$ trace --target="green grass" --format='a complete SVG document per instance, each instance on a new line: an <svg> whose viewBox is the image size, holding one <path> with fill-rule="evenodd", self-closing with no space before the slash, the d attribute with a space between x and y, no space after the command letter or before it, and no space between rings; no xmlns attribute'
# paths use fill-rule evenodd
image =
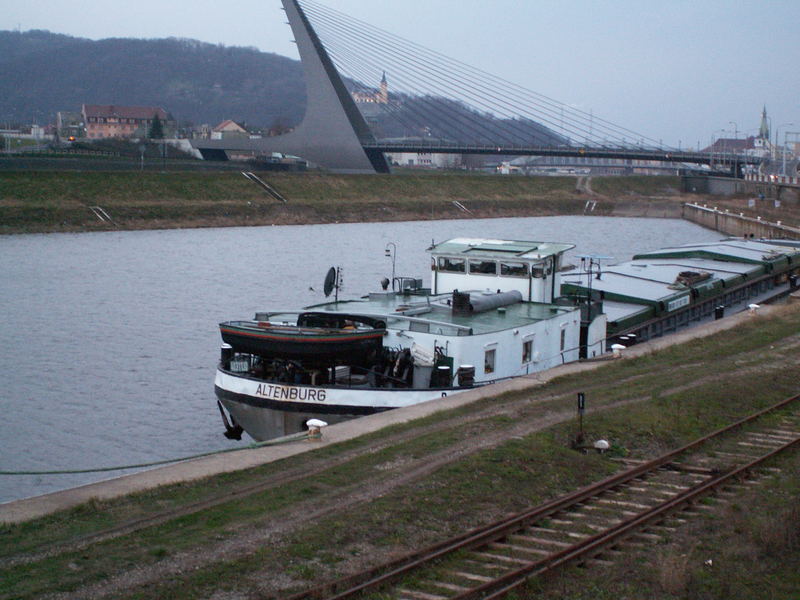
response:
<svg viewBox="0 0 800 600"><path fill-rule="evenodd" d="M0 233L158 228L181 226L253 225L328 222L461 218L466 215L451 203L461 202L477 217L583 214L585 197L575 193L575 178L555 177L511 177L464 174L432 173L394 175L260 174L290 201L286 204L275 201L237 171L217 172L80 172L79 171L6 171L0 178ZM668 186L667 178L607 178L624 194L626 190L640 193L657 179ZM114 225L102 222L88 207L100 205L114 219ZM614 207L608 201L597 208L594 214L608 214Z"/></svg>
<svg viewBox="0 0 800 600"><path fill-rule="evenodd" d="M603 436L631 455L645 457L675 447L796 392L796 371L782 366L795 360L800 311L787 309L772 317L754 319L733 330L639 358L613 362L593 372L560 378L540 388L508 394L390 428L374 434L255 469L163 488L112 501L94 502L74 510L0 530L0 557L44 550L102 528L259 481L268 481L291 469L310 473L250 496L80 549L56 550L52 556L0 570L0 597L31 598L54 592L74 593L85 585L133 568L153 565L183 552L192 553L280 521L290 508L305 507L309 510L335 505L337 493L378 487L389 475L385 465L402 464L412 469L449 452L463 440L506 431L520 422L533 423L551 413L574 414L575 391L587 391L588 410L583 424L591 440ZM506 436L505 442L466 455L363 504L330 513L248 552L129 592L127 598L208 597L216 590L250 590L261 577L282 572L300 590L315 575L331 577L354 557L376 551L408 551L480 525L500 515L518 511L601 478L619 468L608 456L578 454L567 447L578 426L574 417L546 430ZM313 473L318 460L352 452L333 465ZM475 414L471 421L451 427L450 419ZM513 414L493 415L490 408L513 408ZM618 408L607 408L617 401L642 399ZM741 527L756 526L748 520Z"/></svg>
<svg viewBox="0 0 800 600"><path fill-rule="evenodd" d="M613 196L627 195L660 196L675 195L680 188L680 178L676 176L629 176L625 177L592 177L591 182L592 190L599 194Z"/></svg>

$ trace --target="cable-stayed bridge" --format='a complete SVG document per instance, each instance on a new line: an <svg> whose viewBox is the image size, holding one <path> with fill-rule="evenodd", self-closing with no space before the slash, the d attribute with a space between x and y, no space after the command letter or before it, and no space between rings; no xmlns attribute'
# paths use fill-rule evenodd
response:
<svg viewBox="0 0 800 600"><path fill-rule="evenodd" d="M389 171L385 153L396 152L580 157L682 164L703 164L740 177L744 165L760 163L760 158L728 153L702 153L671 148L628 129L475 68L353 18L313 0L281 0L299 50L307 86L306 117L290 134L251 140L213 140L193 142L206 158L224 158L232 151L279 152L298 155L321 166L342 171Z"/></svg>

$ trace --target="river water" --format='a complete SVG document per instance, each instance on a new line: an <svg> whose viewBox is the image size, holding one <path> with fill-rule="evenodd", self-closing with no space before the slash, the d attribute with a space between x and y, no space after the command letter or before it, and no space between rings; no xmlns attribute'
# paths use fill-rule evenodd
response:
<svg viewBox="0 0 800 600"><path fill-rule="evenodd" d="M322 283L329 266L342 266L344 285L339 297L353 297L379 288L381 278L391 275L392 261L383 254L389 242L396 244L396 275L429 278L429 259L425 249L431 241L463 236L566 242L577 244L572 254L596 253L627 261L634 253L670 245L717 240L718 234L681 220L586 217L549 217L438 221L5 236L0 239L0 304L4 312L0 324L2 388L0 395L0 470L63 470L125 465L175 458L249 443L224 439L212 384L221 341L217 327L219 321L252 317L257 310L288 309L324 301ZM131 472L119 471L110 473L57 475L0 475L0 502L46 493Z"/></svg>

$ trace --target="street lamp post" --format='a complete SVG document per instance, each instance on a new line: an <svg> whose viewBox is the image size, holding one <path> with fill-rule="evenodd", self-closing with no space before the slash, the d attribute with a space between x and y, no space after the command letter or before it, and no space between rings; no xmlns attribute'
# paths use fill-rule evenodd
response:
<svg viewBox="0 0 800 600"><path fill-rule="evenodd" d="M393 241L386 244L385 253L385 257L392 257L392 281L391 279L392 291L396 290L395 289L395 275L396 253L396 245ZM390 251L390 245L393 248Z"/></svg>
<svg viewBox="0 0 800 600"><path fill-rule="evenodd" d="M779 139L779 132L780 128L788 126L792 126L795 124L792 122L788 123L784 123L777 126L775 132L775 147L777 153L777 150ZM783 173L785 176L785 143L782 149L783 161ZM777 154L776 154L774 159L777 159Z"/></svg>
<svg viewBox="0 0 800 600"><path fill-rule="evenodd" d="M788 135L791 134L796 136L800 134L800 132L796 132L784 131L784 148L782 166L782 175L786 177L786 156L788 148Z"/></svg>

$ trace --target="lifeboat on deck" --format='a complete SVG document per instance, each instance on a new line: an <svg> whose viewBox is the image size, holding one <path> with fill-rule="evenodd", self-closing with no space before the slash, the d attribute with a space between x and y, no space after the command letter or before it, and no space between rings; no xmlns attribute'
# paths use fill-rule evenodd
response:
<svg viewBox="0 0 800 600"><path fill-rule="evenodd" d="M386 325L384 321L363 316L325 313L300 313L296 324L275 324L268 321L232 321L220 323L219 327L223 341L232 346L235 351L249 353L267 358L277 358L326 364L338 357L346 357L351 362L358 362L360 357L365 359L382 347L382 339L386 332Z"/></svg>

